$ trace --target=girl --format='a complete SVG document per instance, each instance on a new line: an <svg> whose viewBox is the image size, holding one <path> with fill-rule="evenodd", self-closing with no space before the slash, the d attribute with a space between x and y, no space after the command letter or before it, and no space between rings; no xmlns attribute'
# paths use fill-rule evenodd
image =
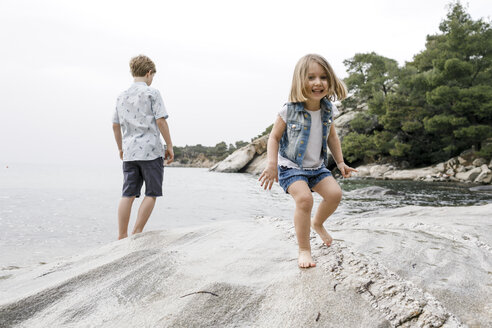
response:
<svg viewBox="0 0 492 328"><path fill-rule="evenodd" d="M268 164L260 176L261 186L270 190L274 181L278 181L283 190L292 196L296 204L294 216L294 221L299 250L298 265L302 268L314 267L316 263L312 260L309 236L311 227L315 230L327 246L331 246L332 238L323 226L324 221L335 211L341 199L342 194L341 189L325 165L327 161L327 148L328 146L343 177L350 177L352 171L357 171L344 163L340 142L335 129L331 127L334 113L338 113L337 109L330 101L346 98L347 92L346 88L342 81L337 78L331 66L322 56L310 54L300 58L295 68L289 101L279 113L269 137L267 148ZM318 192L323 198L313 219L311 221L311 212L313 205L312 191Z"/></svg>

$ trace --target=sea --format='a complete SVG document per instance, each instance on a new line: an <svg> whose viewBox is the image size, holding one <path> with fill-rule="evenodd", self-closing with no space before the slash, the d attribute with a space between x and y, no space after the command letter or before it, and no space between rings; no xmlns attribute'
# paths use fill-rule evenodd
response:
<svg viewBox="0 0 492 328"><path fill-rule="evenodd" d="M62 166L30 164L4 164L0 169L0 270L12 269L46 263L68 256L74 255L111 242L117 239L117 207L120 197L123 178L120 166L102 166L66 165ZM260 216L275 217L284 220L292 220L294 205L293 199L276 184L269 192L262 189L257 176L244 173L223 173L211 172L205 168L166 167L164 175L164 196L159 198L144 231L169 229L204 225L216 221L248 220ZM343 189L343 200L333 216L339 219L350 219L375 211L381 215L381 211L411 205L430 207L453 206L473 206L492 203L492 192L484 190L476 190L472 184L465 184L444 182L398 181L351 178L337 180ZM131 231L141 199L134 202L129 231ZM314 193L315 207L322 199Z"/></svg>

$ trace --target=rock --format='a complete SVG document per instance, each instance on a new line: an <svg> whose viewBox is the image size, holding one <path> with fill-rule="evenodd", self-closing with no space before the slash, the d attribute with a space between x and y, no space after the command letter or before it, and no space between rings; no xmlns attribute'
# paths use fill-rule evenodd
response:
<svg viewBox="0 0 492 328"><path fill-rule="evenodd" d="M463 159L465 158L459 157L458 158L459 164L464 165L467 163L467 160Z"/></svg>
<svg viewBox="0 0 492 328"><path fill-rule="evenodd" d="M241 148L237 150L227 157L227 158L213 166L210 170L211 171L230 173L234 173L242 171L247 171L247 166L252 163L255 156L260 155L266 153L269 134L264 136L259 138L248 145ZM250 170L253 172L255 172L260 169L258 165L263 165L258 163L262 161L260 160L255 163L255 167Z"/></svg>
<svg viewBox="0 0 492 328"><path fill-rule="evenodd" d="M465 172L466 170L466 168L464 166L460 165L456 168L456 173L458 173Z"/></svg>
<svg viewBox="0 0 492 328"><path fill-rule="evenodd" d="M457 158L458 157L454 157L454 158L449 159L446 163L448 167L455 167L460 164L459 163L459 162Z"/></svg>
<svg viewBox="0 0 492 328"><path fill-rule="evenodd" d="M427 167L425 168L421 168L406 170L396 170L385 173L384 176L385 179L400 180L409 180L424 179L433 180L432 177L433 176L440 172L434 167Z"/></svg>
<svg viewBox="0 0 492 328"><path fill-rule="evenodd" d="M355 177L370 177L371 175L370 170L372 166L368 165L362 165L364 166L359 166L356 168L358 172L354 172L353 175Z"/></svg>
<svg viewBox="0 0 492 328"><path fill-rule="evenodd" d="M238 172L244 167L252 160L256 153L256 148L254 144L250 144L245 146L234 152L222 161L213 166L210 170L211 171L221 172L232 173Z"/></svg>
<svg viewBox="0 0 492 328"><path fill-rule="evenodd" d="M251 163L247 165L245 172L248 173L256 175L260 175L265 168L268 162L267 155L265 151L262 155L258 156L255 157Z"/></svg>
<svg viewBox="0 0 492 328"><path fill-rule="evenodd" d="M342 140L344 136L348 134L350 131L350 124L351 120L360 112L353 111L352 111L344 113L335 119L335 126L337 133L337 134L341 140Z"/></svg>
<svg viewBox="0 0 492 328"><path fill-rule="evenodd" d="M476 154L474 150L473 149L469 149L462 152L459 156L462 160L464 160L467 164L471 164L476 157Z"/></svg>
<svg viewBox="0 0 492 328"><path fill-rule="evenodd" d="M474 181L476 183L485 183L487 184L491 182L492 180L492 171L488 170L490 171L486 172L482 171L477 177Z"/></svg>
<svg viewBox="0 0 492 328"><path fill-rule="evenodd" d="M376 165L371 167L370 169L370 173L371 177L378 178L382 178L385 173L391 169L390 165L386 164L382 164L384 165Z"/></svg>
<svg viewBox="0 0 492 328"><path fill-rule="evenodd" d="M435 166L435 167L438 171L443 172L446 170L444 161L443 163L440 163Z"/></svg>
<svg viewBox="0 0 492 328"><path fill-rule="evenodd" d="M473 181L478 177L482 170L480 169L482 168L475 168L469 171L456 173L455 177L457 178L464 181Z"/></svg>
<svg viewBox="0 0 492 328"><path fill-rule="evenodd" d="M492 193L492 185L489 185L485 186L478 186L470 188L469 190L472 191L487 192Z"/></svg>
<svg viewBox="0 0 492 328"><path fill-rule="evenodd" d="M485 163L480 167L481 171L481 172L474 181L476 183L490 183L490 182L492 179L492 172Z"/></svg>
<svg viewBox="0 0 492 328"><path fill-rule="evenodd" d="M370 197L375 197L373 196L380 197L386 195L401 195L404 193L394 190L377 186L369 186L371 187L367 187L359 189L357 189L346 193L351 195L352 196L357 195L355 196Z"/></svg>
<svg viewBox="0 0 492 328"><path fill-rule="evenodd" d="M265 135L265 136L259 138L253 141L252 143L255 147L256 152L259 156L267 151L267 146L269 135Z"/></svg>
<svg viewBox="0 0 492 328"><path fill-rule="evenodd" d="M483 158L478 158L476 159L472 162L472 166L479 167L487 163L487 161Z"/></svg>
<svg viewBox="0 0 492 328"><path fill-rule="evenodd" d="M455 173L453 169L451 168L447 170L446 173L446 174L450 176L454 176Z"/></svg>

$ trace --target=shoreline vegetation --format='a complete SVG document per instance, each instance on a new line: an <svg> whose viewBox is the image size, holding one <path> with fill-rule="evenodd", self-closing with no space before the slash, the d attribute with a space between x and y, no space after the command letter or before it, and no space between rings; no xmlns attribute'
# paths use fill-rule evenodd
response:
<svg viewBox="0 0 492 328"><path fill-rule="evenodd" d="M344 61L349 76L344 80L349 90L350 97L336 104L342 114L334 120L341 142L345 160L350 165L359 169L359 176L381 179L398 179L436 181L457 181L490 184L492 179L492 30L490 22L482 19L473 21L461 2L450 2L448 13L439 26L440 33L428 35L424 50L414 56L413 60L400 67L396 61L374 53L359 53ZM181 162L180 155L176 155L176 166L206 167L219 172L246 172L256 174L264 167L262 161L265 156L263 149L264 138L269 134L270 127L249 144L242 141L227 146L224 141L211 148L219 154L215 156L208 156L206 150ZM327 167L332 170L335 166L332 160Z"/></svg>

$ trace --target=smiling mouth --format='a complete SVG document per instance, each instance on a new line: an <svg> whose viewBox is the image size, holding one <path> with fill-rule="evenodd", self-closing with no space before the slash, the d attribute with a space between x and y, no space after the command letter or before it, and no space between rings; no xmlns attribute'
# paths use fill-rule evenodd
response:
<svg viewBox="0 0 492 328"><path fill-rule="evenodd" d="M320 90L312 90L312 93L323 93L324 91L324 89Z"/></svg>

